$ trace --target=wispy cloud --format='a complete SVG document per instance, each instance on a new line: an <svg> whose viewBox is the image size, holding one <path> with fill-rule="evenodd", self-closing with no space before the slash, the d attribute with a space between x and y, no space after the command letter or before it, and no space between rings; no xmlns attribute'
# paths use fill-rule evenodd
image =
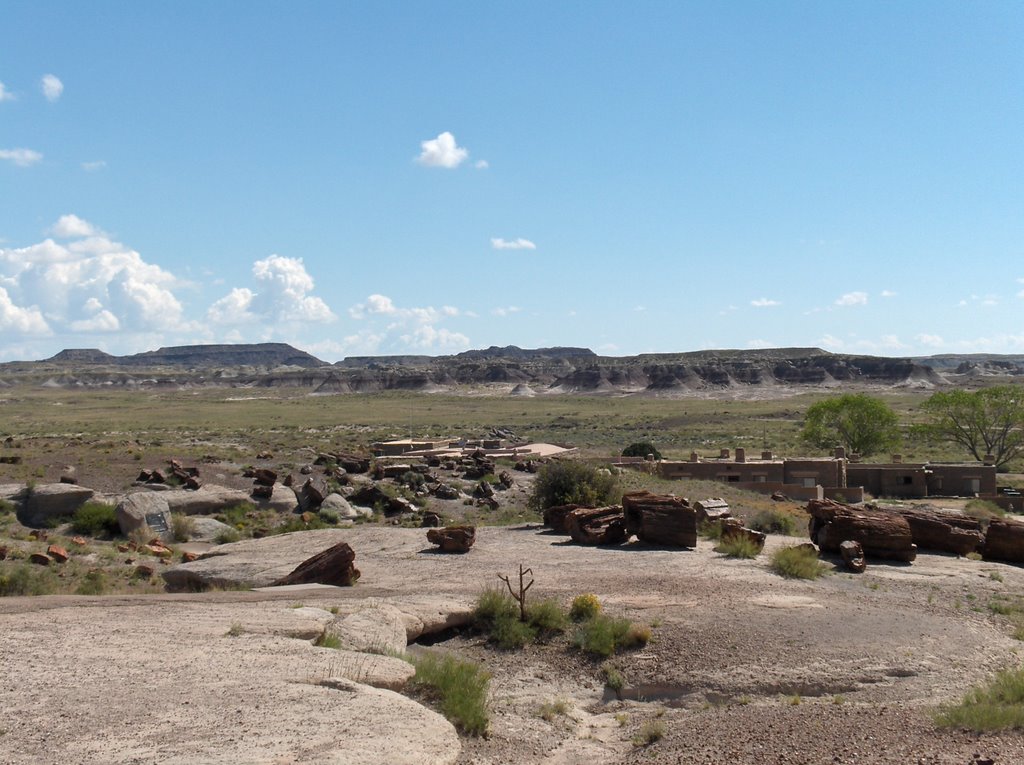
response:
<svg viewBox="0 0 1024 765"><path fill-rule="evenodd" d="M429 167L438 167L452 169L457 167L469 157L469 151L463 147L459 147L454 136L451 132L445 131L440 134L434 139L426 140L421 142L421 152L416 160L419 164Z"/></svg>
<svg viewBox="0 0 1024 765"><path fill-rule="evenodd" d="M60 99L64 89L64 86L61 80L53 74L45 74L41 80L41 87L44 97L52 103Z"/></svg>
<svg viewBox="0 0 1024 765"><path fill-rule="evenodd" d="M474 168L480 170L489 169L489 164L486 160L482 160L477 160L474 164Z"/></svg>
<svg viewBox="0 0 1024 765"><path fill-rule="evenodd" d="M512 240L506 240L502 238L491 238L491 244L493 249L500 250L536 250L536 245L533 241L523 238L519 238Z"/></svg>
<svg viewBox="0 0 1024 765"><path fill-rule="evenodd" d="M879 294L883 298L890 298L895 297L899 294L897 292L889 290L884 290Z"/></svg>
<svg viewBox="0 0 1024 765"><path fill-rule="evenodd" d="M866 305L868 301L868 297L867 293L859 291L855 291L843 295L835 301L835 305L840 306L847 306Z"/></svg>
<svg viewBox="0 0 1024 765"><path fill-rule="evenodd" d="M81 162L81 168L87 172L94 172L105 168L107 164L106 161L100 160L93 161Z"/></svg>
<svg viewBox="0 0 1024 765"><path fill-rule="evenodd" d="M750 301L750 305L757 308L776 307L783 304L779 301L763 297L756 299Z"/></svg>
<svg viewBox="0 0 1024 765"><path fill-rule="evenodd" d="M41 153L27 148L17 148L13 149L0 149L0 160L4 160L9 161L18 166L23 167L28 167L42 160L43 156Z"/></svg>
<svg viewBox="0 0 1024 765"><path fill-rule="evenodd" d="M941 336L933 334L922 333L915 336L915 341L921 345L932 348L936 348L941 347L946 344Z"/></svg>
<svg viewBox="0 0 1024 765"><path fill-rule="evenodd" d="M7 89L3 82L0 82L0 102L6 101L10 101L15 100L15 95Z"/></svg>
<svg viewBox="0 0 1024 765"><path fill-rule="evenodd" d="M440 308L431 307L403 307L398 305L388 296L376 293L348 309L349 316L356 321L366 322L367 326L343 340L347 348L364 353L376 352L382 348L396 352L418 351L435 349L446 350L463 350L469 347L469 338L464 334L440 325L447 320L468 314L453 306L445 305Z"/></svg>
<svg viewBox="0 0 1024 765"><path fill-rule="evenodd" d="M521 307L515 306L510 306L506 307L496 307L491 310L491 314L499 317L503 317L517 313L521 311Z"/></svg>

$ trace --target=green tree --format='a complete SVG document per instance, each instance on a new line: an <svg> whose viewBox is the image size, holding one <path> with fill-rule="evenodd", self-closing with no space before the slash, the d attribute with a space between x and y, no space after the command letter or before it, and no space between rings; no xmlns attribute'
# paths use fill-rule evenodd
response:
<svg viewBox="0 0 1024 765"><path fill-rule="evenodd" d="M882 400L863 394L846 394L817 402L808 409L800 436L801 440L811 446L819 448L831 448L838 445L845 446L849 451L866 456L888 450L899 444L900 438L897 414Z"/></svg>
<svg viewBox="0 0 1024 765"><path fill-rule="evenodd" d="M646 442L636 442L626 447L622 452L622 456L627 457L637 457L646 458L649 454L653 455L656 460L660 460L662 456L659 450L653 444Z"/></svg>
<svg viewBox="0 0 1024 765"><path fill-rule="evenodd" d="M544 465L538 473L528 504L531 510L542 511L550 507L568 504L599 506L613 504L621 494L617 479L606 470L600 470L585 463L573 460L559 460Z"/></svg>
<svg viewBox="0 0 1024 765"><path fill-rule="evenodd" d="M972 392L957 390L935 393L920 406L930 421L919 428L919 432L927 436L962 446L977 460L983 461L987 455L993 455L997 469L1024 452L1024 390L1016 386L997 386Z"/></svg>

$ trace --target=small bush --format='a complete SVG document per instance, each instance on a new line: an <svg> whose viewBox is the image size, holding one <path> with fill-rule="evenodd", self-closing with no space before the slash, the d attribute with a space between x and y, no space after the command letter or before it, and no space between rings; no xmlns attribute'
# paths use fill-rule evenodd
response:
<svg viewBox="0 0 1024 765"><path fill-rule="evenodd" d="M95 537L105 535L113 536L119 533L120 529L114 507L105 503L95 502L86 502L72 515L72 527L76 533Z"/></svg>
<svg viewBox="0 0 1024 765"><path fill-rule="evenodd" d="M751 520L747 526L751 529L765 533L780 534L791 536L796 533L796 520L792 515L773 509L759 511Z"/></svg>
<svg viewBox="0 0 1024 765"><path fill-rule="evenodd" d="M762 548L747 536L740 534L734 534L724 539L720 540L718 544L714 547L714 551L731 558L752 559L757 557L760 553Z"/></svg>
<svg viewBox="0 0 1024 765"><path fill-rule="evenodd" d="M536 631L530 624L519 620L518 615L513 614L512 616L499 618L493 625L489 632L491 640L501 649L510 650L522 648L536 638Z"/></svg>
<svg viewBox="0 0 1024 765"><path fill-rule="evenodd" d="M613 665L607 663L601 666L601 674L606 686L614 691L618 693L625 687L626 683L625 678L621 671Z"/></svg>
<svg viewBox="0 0 1024 765"><path fill-rule="evenodd" d="M720 523L715 521L703 520L698 527L698 534L702 537L714 541L720 540L722 535L722 527Z"/></svg>
<svg viewBox="0 0 1024 765"><path fill-rule="evenodd" d="M0 500L0 516L3 516L15 513L15 507L12 502L5 500Z"/></svg>
<svg viewBox="0 0 1024 765"><path fill-rule="evenodd" d="M333 649L341 649L341 638L336 634L323 631L313 643L315 646Z"/></svg>
<svg viewBox="0 0 1024 765"><path fill-rule="evenodd" d="M196 525L195 521L192 517L179 513L175 513L171 515L171 526L170 530L174 541L181 543L189 541L195 533L196 529Z"/></svg>
<svg viewBox="0 0 1024 765"><path fill-rule="evenodd" d="M229 528L221 530L215 537L213 541L217 544L226 544L236 542L241 539L241 535L239 531Z"/></svg>
<svg viewBox="0 0 1024 765"><path fill-rule="evenodd" d="M772 557L771 567L774 572L784 577L806 579L817 579L823 572L824 566L818 559L817 554L812 548L800 546L790 546L776 550Z"/></svg>
<svg viewBox="0 0 1024 765"><path fill-rule="evenodd" d="M994 518L1001 518L1006 516L1006 511L997 504L989 500L975 499L968 502L965 506L964 513L969 516L981 520L988 520Z"/></svg>
<svg viewBox="0 0 1024 765"><path fill-rule="evenodd" d="M320 520L328 524L337 525L340 521L340 514L335 508L322 508L318 511L317 515Z"/></svg>
<svg viewBox="0 0 1024 765"><path fill-rule="evenodd" d="M939 726L962 728L978 732L1008 729L1024 729L1024 667L998 673L990 682L969 692L959 704L941 707L934 717Z"/></svg>
<svg viewBox="0 0 1024 765"><path fill-rule="evenodd" d="M534 485L533 491L528 500L529 510L540 511L557 505L572 504L597 506L613 504L622 495L616 478L609 473L582 462L571 460L561 460L544 465L538 473Z"/></svg>
<svg viewBox="0 0 1024 765"><path fill-rule="evenodd" d="M569 702L564 699L557 699L553 701L543 703L538 710L539 716L547 722L552 722L556 717L567 715L571 707Z"/></svg>
<svg viewBox="0 0 1024 765"><path fill-rule="evenodd" d="M573 599L569 615L572 620L577 622L592 618L601 613L602 607L600 602L596 595L590 593L586 593L578 596Z"/></svg>
<svg viewBox="0 0 1024 765"><path fill-rule="evenodd" d="M31 566L26 563L0 570L0 596L32 596L48 594L56 590L55 576L50 572L37 566Z"/></svg>
<svg viewBox="0 0 1024 765"><path fill-rule="evenodd" d="M650 629L633 623L624 618L614 618L603 615L599 615L579 624L573 637L573 645L588 653L603 657L611 656L616 650L641 646L646 644L650 637Z"/></svg>
<svg viewBox="0 0 1024 765"><path fill-rule="evenodd" d="M398 480L401 484L408 487L414 491L421 488L425 485L426 479L422 473L410 470L402 474Z"/></svg>
<svg viewBox="0 0 1024 765"><path fill-rule="evenodd" d="M518 618L518 606L510 596L502 590L494 588L485 590L478 596L476 605L473 614L474 624L483 631L489 631L493 626L495 622L509 616Z"/></svg>
<svg viewBox="0 0 1024 765"><path fill-rule="evenodd" d="M529 623L542 635L551 635L564 632L568 626L568 617L558 602L552 599L547 599L530 606L527 614Z"/></svg>
<svg viewBox="0 0 1024 765"><path fill-rule="evenodd" d="M667 731L665 724L660 720L651 720L644 723L631 741L636 747L648 746L662 739L666 735Z"/></svg>
<svg viewBox="0 0 1024 765"><path fill-rule="evenodd" d="M486 704L490 675L477 664L459 659L451 655L441 655L431 652L423 652L412 659L417 672L412 680L413 685L419 688L436 703L441 713L465 735L480 736L486 733L488 722L488 714Z"/></svg>
<svg viewBox="0 0 1024 765"><path fill-rule="evenodd" d="M104 571L100 569L94 569L87 572L84 576L76 589L76 594L93 596L102 595L107 591L109 585L107 577Z"/></svg>

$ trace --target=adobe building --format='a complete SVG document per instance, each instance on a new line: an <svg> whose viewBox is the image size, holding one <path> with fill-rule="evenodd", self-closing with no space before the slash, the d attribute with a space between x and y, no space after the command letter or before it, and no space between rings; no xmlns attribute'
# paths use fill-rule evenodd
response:
<svg viewBox="0 0 1024 765"><path fill-rule="evenodd" d="M728 449L722 449L717 458L703 458L694 451L686 461L661 461L656 463L659 476L668 479L691 479L724 481L742 488L770 494L780 492L794 499L833 498L848 502L861 502L866 492L879 497L922 498L933 496L988 497L997 495L995 466L989 463L904 463L900 455L894 455L890 463L861 463L857 457L848 458L843 447L838 447L831 458L779 458L769 451L762 451L759 458L748 458L745 449L737 448L733 457ZM622 466L636 464L623 458Z"/></svg>

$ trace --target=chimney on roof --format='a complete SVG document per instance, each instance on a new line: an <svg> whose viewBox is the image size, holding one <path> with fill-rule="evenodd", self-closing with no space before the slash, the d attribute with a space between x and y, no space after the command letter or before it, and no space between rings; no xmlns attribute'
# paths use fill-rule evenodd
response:
<svg viewBox="0 0 1024 765"><path fill-rule="evenodd" d="M730 450L727 448L721 448L720 451L720 459L729 459L730 455Z"/></svg>
<svg viewBox="0 0 1024 765"><path fill-rule="evenodd" d="M697 452L693 451L691 451L689 459L690 462L699 462L700 458Z"/></svg>
<svg viewBox="0 0 1024 765"><path fill-rule="evenodd" d="M892 457L892 463L895 464L902 464L902 455L900 454L893 454Z"/></svg>
<svg viewBox="0 0 1024 765"><path fill-rule="evenodd" d="M834 455L835 459L846 459L846 452L845 447L841 446L837 446L834 451Z"/></svg>
<svg viewBox="0 0 1024 765"><path fill-rule="evenodd" d="M849 462L855 464L860 463L862 458L860 454L855 452L851 452L849 456Z"/></svg>
<svg viewBox="0 0 1024 765"><path fill-rule="evenodd" d="M745 448L741 447L737 447L735 450L735 462L740 463L745 463L746 460L745 455Z"/></svg>
<svg viewBox="0 0 1024 765"><path fill-rule="evenodd" d="M763 450L761 453L761 460L774 460L774 453L770 450Z"/></svg>
<svg viewBox="0 0 1024 765"><path fill-rule="evenodd" d="M983 464L987 466L994 465L996 460L994 455L990 454L985 454L983 460Z"/></svg>

